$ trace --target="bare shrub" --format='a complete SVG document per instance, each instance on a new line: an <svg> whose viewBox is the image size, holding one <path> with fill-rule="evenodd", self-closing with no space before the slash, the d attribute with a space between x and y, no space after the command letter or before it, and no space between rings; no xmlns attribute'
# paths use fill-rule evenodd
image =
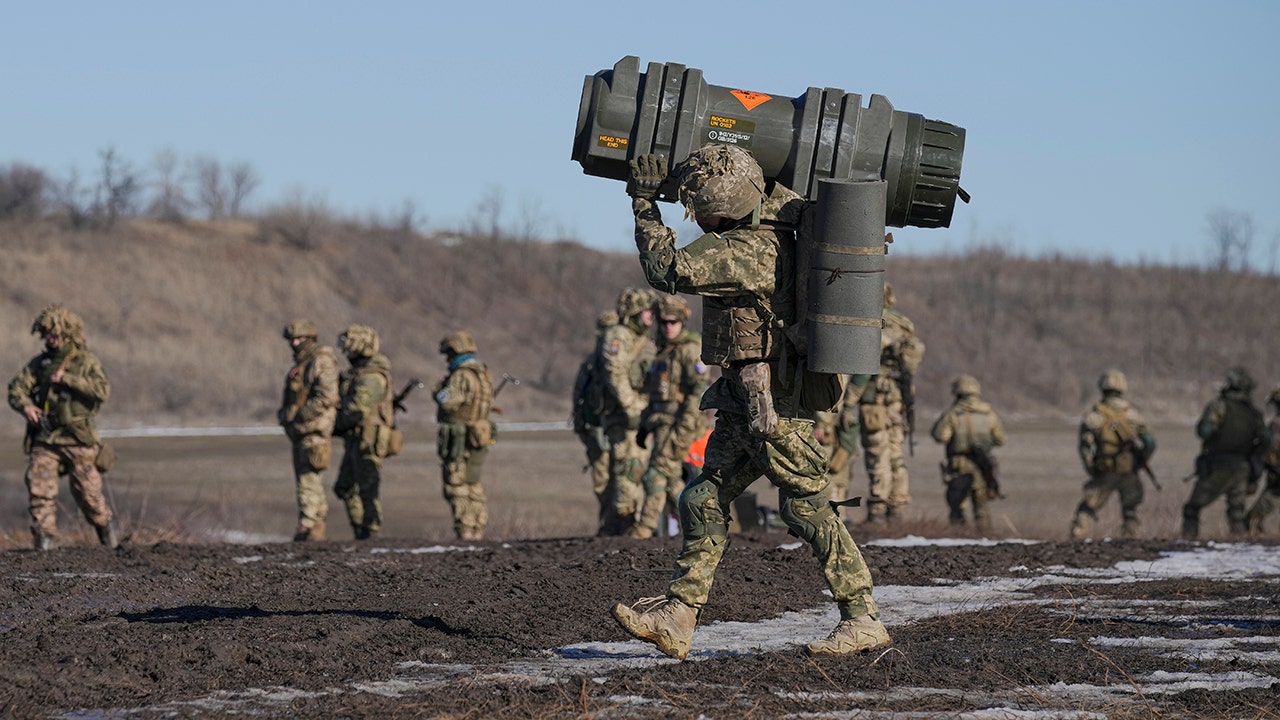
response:
<svg viewBox="0 0 1280 720"><path fill-rule="evenodd" d="M50 181L42 170L22 163L12 163L0 170L0 219L33 219L43 216L46 211L46 194Z"/></svg>

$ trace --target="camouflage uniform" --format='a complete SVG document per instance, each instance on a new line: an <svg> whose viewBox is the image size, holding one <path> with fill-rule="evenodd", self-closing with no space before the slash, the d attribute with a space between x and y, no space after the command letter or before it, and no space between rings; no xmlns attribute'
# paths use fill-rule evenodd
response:
<svg viewBox="0 0 1280 720"><path fill-rule="evenodd" d="M684 487L683 463L690 446L706 429L706 420L698 405L706 388L707 368L701 361L701 335L684 327L690 314L687 304L677 296L667 295L660 298L655 305L655 312L659 320L658 351L647 377L646 390L649 403L642 414L639 433L651 451L648 467L642 479L645 495L639 518L628 534L644 538L651 537L658 531L668 503L675 505ZM672 340L666 337L666 327L679 324L678 334Z"/></svg>
<svg viewBox="0 0 1280 720"><path fill-rule="evenodd" d="M1084 485L1082 498L1074 514L1070 530L1072 540L1086 537L1098 511L1113 493L1118 493L1122 518L1121 537L1136 538L1140 525L1136 511L1144 496L1144 489L1138 472L1156 450L1156 442L1141 415L1123 396L1127 389L1127 379L1118 370L1107 370L1097 382L1103 397L1083 417L1078 433L1078 453L1089 479Z"/></svg>
<svg viewBox="0 0 1280 720"><path fill-rule="evenodd" d="M1006 437L1001 421L989 404L980 399L980 385L973 376L961 375L952 383L952 391L955 398L953 405L939 416L931 430L931 435L936 441L945 445L946 461L942 467L950 520L954 524L964 524L964 503L971 503L975 526L982 532L990 531L988 502L998 496L998 488L994 485L995 459L990 453L993 448L1004 445Z"/></svg>
<svg viewBox="0 0 1280 720"><path fill-rule="evenodd" d="M867 505L868 520L880 521L897 516L910 501L908 472L903 447L909 433L905 391L914 398L914 376L923 358L924 345L915 334L913 322L893 308L894 296L890 286L885 284L884 327L881 336L881 371L873 378L869 378L859 403L861 441L865 455L864 462L869 478ZM861 384L863 378L857 377L854 384Z"/></svg>
<svg viewBox="0 0 1280 720"><path fill-rule="evenodd" d="M1268 397L1268 403L1276 413L1272 418L1268 427L1266 448L1262 458L1267 480L1265 487L1246 516L1247 529L1252 533L1261 533L1263 520L1273 511L1280 508L1280 387L1276 387Z"/></svg>
<svg viewBox="0 0 1280 720"><path fill-rule="evenodd" d="M600 415L603 408L602 378L600 354L603 336L608 329L618 323L617 312L610 310L601 313L597 318L595 348L581 361L572 394L573 412L571 422L575 433L584 445L587 462L583 469L590 472L593 492L598 502L598 533L603 529L611 506L607 491L609 482L609 461L608 444L605 438Z"/></svg>
<svg viewBox="0 0 1280 720"><path fill-rule="evenodd" d="M324 540L328 505L322 474L330 466L332 451L332 437L339 399L337 362L332 349L317 342L317 330L310 321L298 320L284 328L284 338L290 342L295 362L286 378L278 418L292 444L298 511L298 521L294 541Z"/></svg>
<svg viewBox="0 0 1280 720"><path fill-rule="evenodd" d="M604 434L609 447L609 473L607 516L601 534L614 535L626 534L634 523L644 500L644 491L641 478L647 464L648 452L638 445L636 433L647 400L643 393L644 379L655 352L648 330L652 322L653 291L639 288L627 288L620 295L617 302L618 324L607 329L602 339L601 359L604 396L601 417Z"/></svg>
<svg viewBox="0 0 1280 720"><path fill-rule="evenodd" d="M437 450L442 463L443 493L451 508L454 530L457 537L464 540L482 540L488 517L485 494L481 481L481 473L488 450L495 440L496 428L489 416L493 408L494 388L488 369L476 356L477 348L469 333L460 330L447 336L440 342L440 352L447 357L449 373L434 388L433 395L438 407L437 419L438 429Z"/></svg>
<svg viewBox="0 0 1280 720"><path fill-rule="evenodd" d="M377 332L368 326L352 325L338 337L338 344L351 363L350 368L342 373L339 383L341 397L333 433L344 438L344 454L333 492L345 503L348 518L356 540L369 539L381 530L380 482L382 461L391 452L394 423L393 393L390 375L391 366L389 360L378 352L379 342Z"/></svg>
<svg viewBox="0 0 1280 720"><path fill-rule="evenodd" d="M693 153L681 168L679 192L688 214L697 218L706 234L682 249L675 248L676 232L664 226L652 193L643 192L666 174L661 159L648 155L633 161L632 204L640 262L651 285L666 293L681 292L703 296L703 362L722 367L722 376L704 393L701 408L716 410L716 421L707 445L704 471L686 487L678 500L683 544L664 600L648 610L616 604L612 613L628 632L678 659L687 654L698 612L707 602L716 570L727 548L729 513L734 499L763 474L779 490L780 518L812 547L843 620L830 637L807 646L812 654L841 654L889 643L872 596L872 578L857 547L827 499L826 459L814 435L811 414L797 406L803 367L795 349L780 331L795 321L795 229L805 204L799 195L775 183L767 193L758 163L737 146L708 145Z"/></svg>
<svg viewBox="0 0 1280 720"><path fill-rule="evenodd" d="M1201 453L1196 460L1196 480L1190 496L1183 508L1182 537L1191 541L1199 536L1199 517L1201 509L1220 496L1225 496L1227 516L1230 534L1237 535L1246 532L1245 505L1249 494L1256 490L1256 482L1261 473L1262 454L1266 446L1265 425L1261 411L1253 405L1250 397L1255 383L1243 368L1232 368L1227 375L1227 381L1219 396L1207 405L1196 427L1196 432L1202 443Z"/></svg>
<svg viewBox="0 0 1280 720"><path fill-rule="evenodd" d="M57 304L45 308L34 321L31 332L44 338L46 349L27 363L8 385L8 405L27 419L27 436L24 448L30 456L25 478L29 494L29 510L35 547L44 550L53 548L56 536L58 482L61 474L68 474L73 498L88 522L94 526L102 545L115 548L117 542L112 524L112 512L103 495L103 480L97 465L101 444L93 418L111 393L109 380L97 357L89 350L84 338L82 318Z"/></svg>
<svg viewBox="0 0 1280 720"><path fill-rule="evenodd" d="M854 470L854 462L859 454L860 431L858 401L865 387L851 382L846 389L840 407L832 411L815 412L815 436L823 447L828 461L827 477L829 482L828 497L833 503L846 501ZM867 376L858 376L859 380Z"/></svg>

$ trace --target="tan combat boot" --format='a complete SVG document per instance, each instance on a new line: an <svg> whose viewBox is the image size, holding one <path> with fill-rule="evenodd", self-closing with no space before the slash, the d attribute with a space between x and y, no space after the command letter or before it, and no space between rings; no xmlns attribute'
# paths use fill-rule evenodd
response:
<svg viewBox="0 0 1280 720"><path fill-rule="evenodd" d="M666 655L681 660L685 659L689 651L697 620L696 610L675 598L649 598L638 601L634 606L627 606L620 603L613 605L612 615L626 631L636 638L653 644ZM650 608L639 613L634 607L646 605Z"/></svg>
<svg viewBox="0 0 1280 720"><path fill-rule="evenodd" d="M633 525L626 533L627 537L641 539L648 539L654 537L654 530L649 527L641 525Z"/></svg>
<svg viewBox="0 0 1280 720"><path fill-rule="evenodd" d="M806 648L809 654L834 656L855 654L892 644L890 637L883 623L867 615L841 621L826 639L815 641L807 644Z"/></svg>

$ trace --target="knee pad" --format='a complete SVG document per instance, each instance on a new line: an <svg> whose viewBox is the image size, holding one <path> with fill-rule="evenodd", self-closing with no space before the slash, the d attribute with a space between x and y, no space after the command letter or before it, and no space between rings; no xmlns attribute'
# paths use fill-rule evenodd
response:
<svg viewBox="0 0 1280 720"><path fill-rule="evenodd" d="M821 527L830 522L839 522L838 518L824 494L816 494L802 497L783 496L779 514L792 533L804 540L811 543L817 536Z"/></svg>
<svg viewBox="0 0 1280 720"><path fill-rule="evenodd" d="M728 536L728 523L719 496L720 488L717 484L706 479L702 479L687 486L680 495L679 504L682 529L686 536L701 537L711 535Z"/></svg>

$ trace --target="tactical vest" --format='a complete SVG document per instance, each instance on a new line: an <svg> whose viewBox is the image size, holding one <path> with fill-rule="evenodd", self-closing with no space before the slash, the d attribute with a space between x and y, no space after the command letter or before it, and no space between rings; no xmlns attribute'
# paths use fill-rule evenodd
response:
<svg viewBox="0 0 1280 720"><path fill-rule="evenodd" d="M469 361L454 369L453 373L468 372L476 379L475 391L459 407L447 412L442 411L440 421L446 423L458 423L471 425L487 418L492 410L494 388L487 368L477 361Z"/></svg>
<svg viewBox="0 0 1280 720"><path fill-rule="evenodd" d="M1261 435L1264 424L1261 413L1245 400L1233 398L1223 398L1219 401L1224 403L1223 417L1215 433L1204 441L1204 451L1209 454L1228 454L1242 456L1247 456L1253 453L1258 439Z"/></svg>
<svg viewBox="0 0 1280 720"><path fill-rule="evenodd" d="M373 425L393 426L395 418L393 401L394 395L390 374L387 369L375 366L364 365L355 370L349 381L353 386L361 377L368 374L376 374L382 377L386 386L386 391L382 400L375 405L372 412L366 413L362 419L361 428Z"/></svg>
<svg viewBox="0 0 1280 720"><path fill-rule="evenodd" d="M306 404L310 396L310 390L315 381L315 368L317 360L322 356L326 356L336 364L336 359L333 352L329 347L317 345L310 354L300 360L290 372L286 382L283 405L286 409L285 422L291 424L296 420L297 415Z"/></svg>
<svg viewBox="0 0 1280 720"><path fill-rule="evenodd" d="M697 342L697 338L686 331L661 349L649 371L645 389L651 404L679 404L684 402L687 397L682 387L688 384L689 378L685 377L685 368L680 367L675 361L676 354L683 345Z"/></svg>
<svg viewBox="0 0 1280 720"><path fill-rule="evenodd" d="M1127 408L1121 409L1114 408L1103 401L1094 405L1094 410L1102 416L1103 420L1101 427L1095 432L1096 452L1093 463L1094 471L1100 473L1130 474L1134 472L1133 443L1137 439L1138 429L1129 416Z"/></svg>
<svg viewBox="0 0 1280 720"><path fill-rule="evenodd" d="M975 447L989 449L994 446L992 416L988 413L957 409L952 411L956 420L954 431L946 446L946 453L948 457L968 454Z"/></svg>

